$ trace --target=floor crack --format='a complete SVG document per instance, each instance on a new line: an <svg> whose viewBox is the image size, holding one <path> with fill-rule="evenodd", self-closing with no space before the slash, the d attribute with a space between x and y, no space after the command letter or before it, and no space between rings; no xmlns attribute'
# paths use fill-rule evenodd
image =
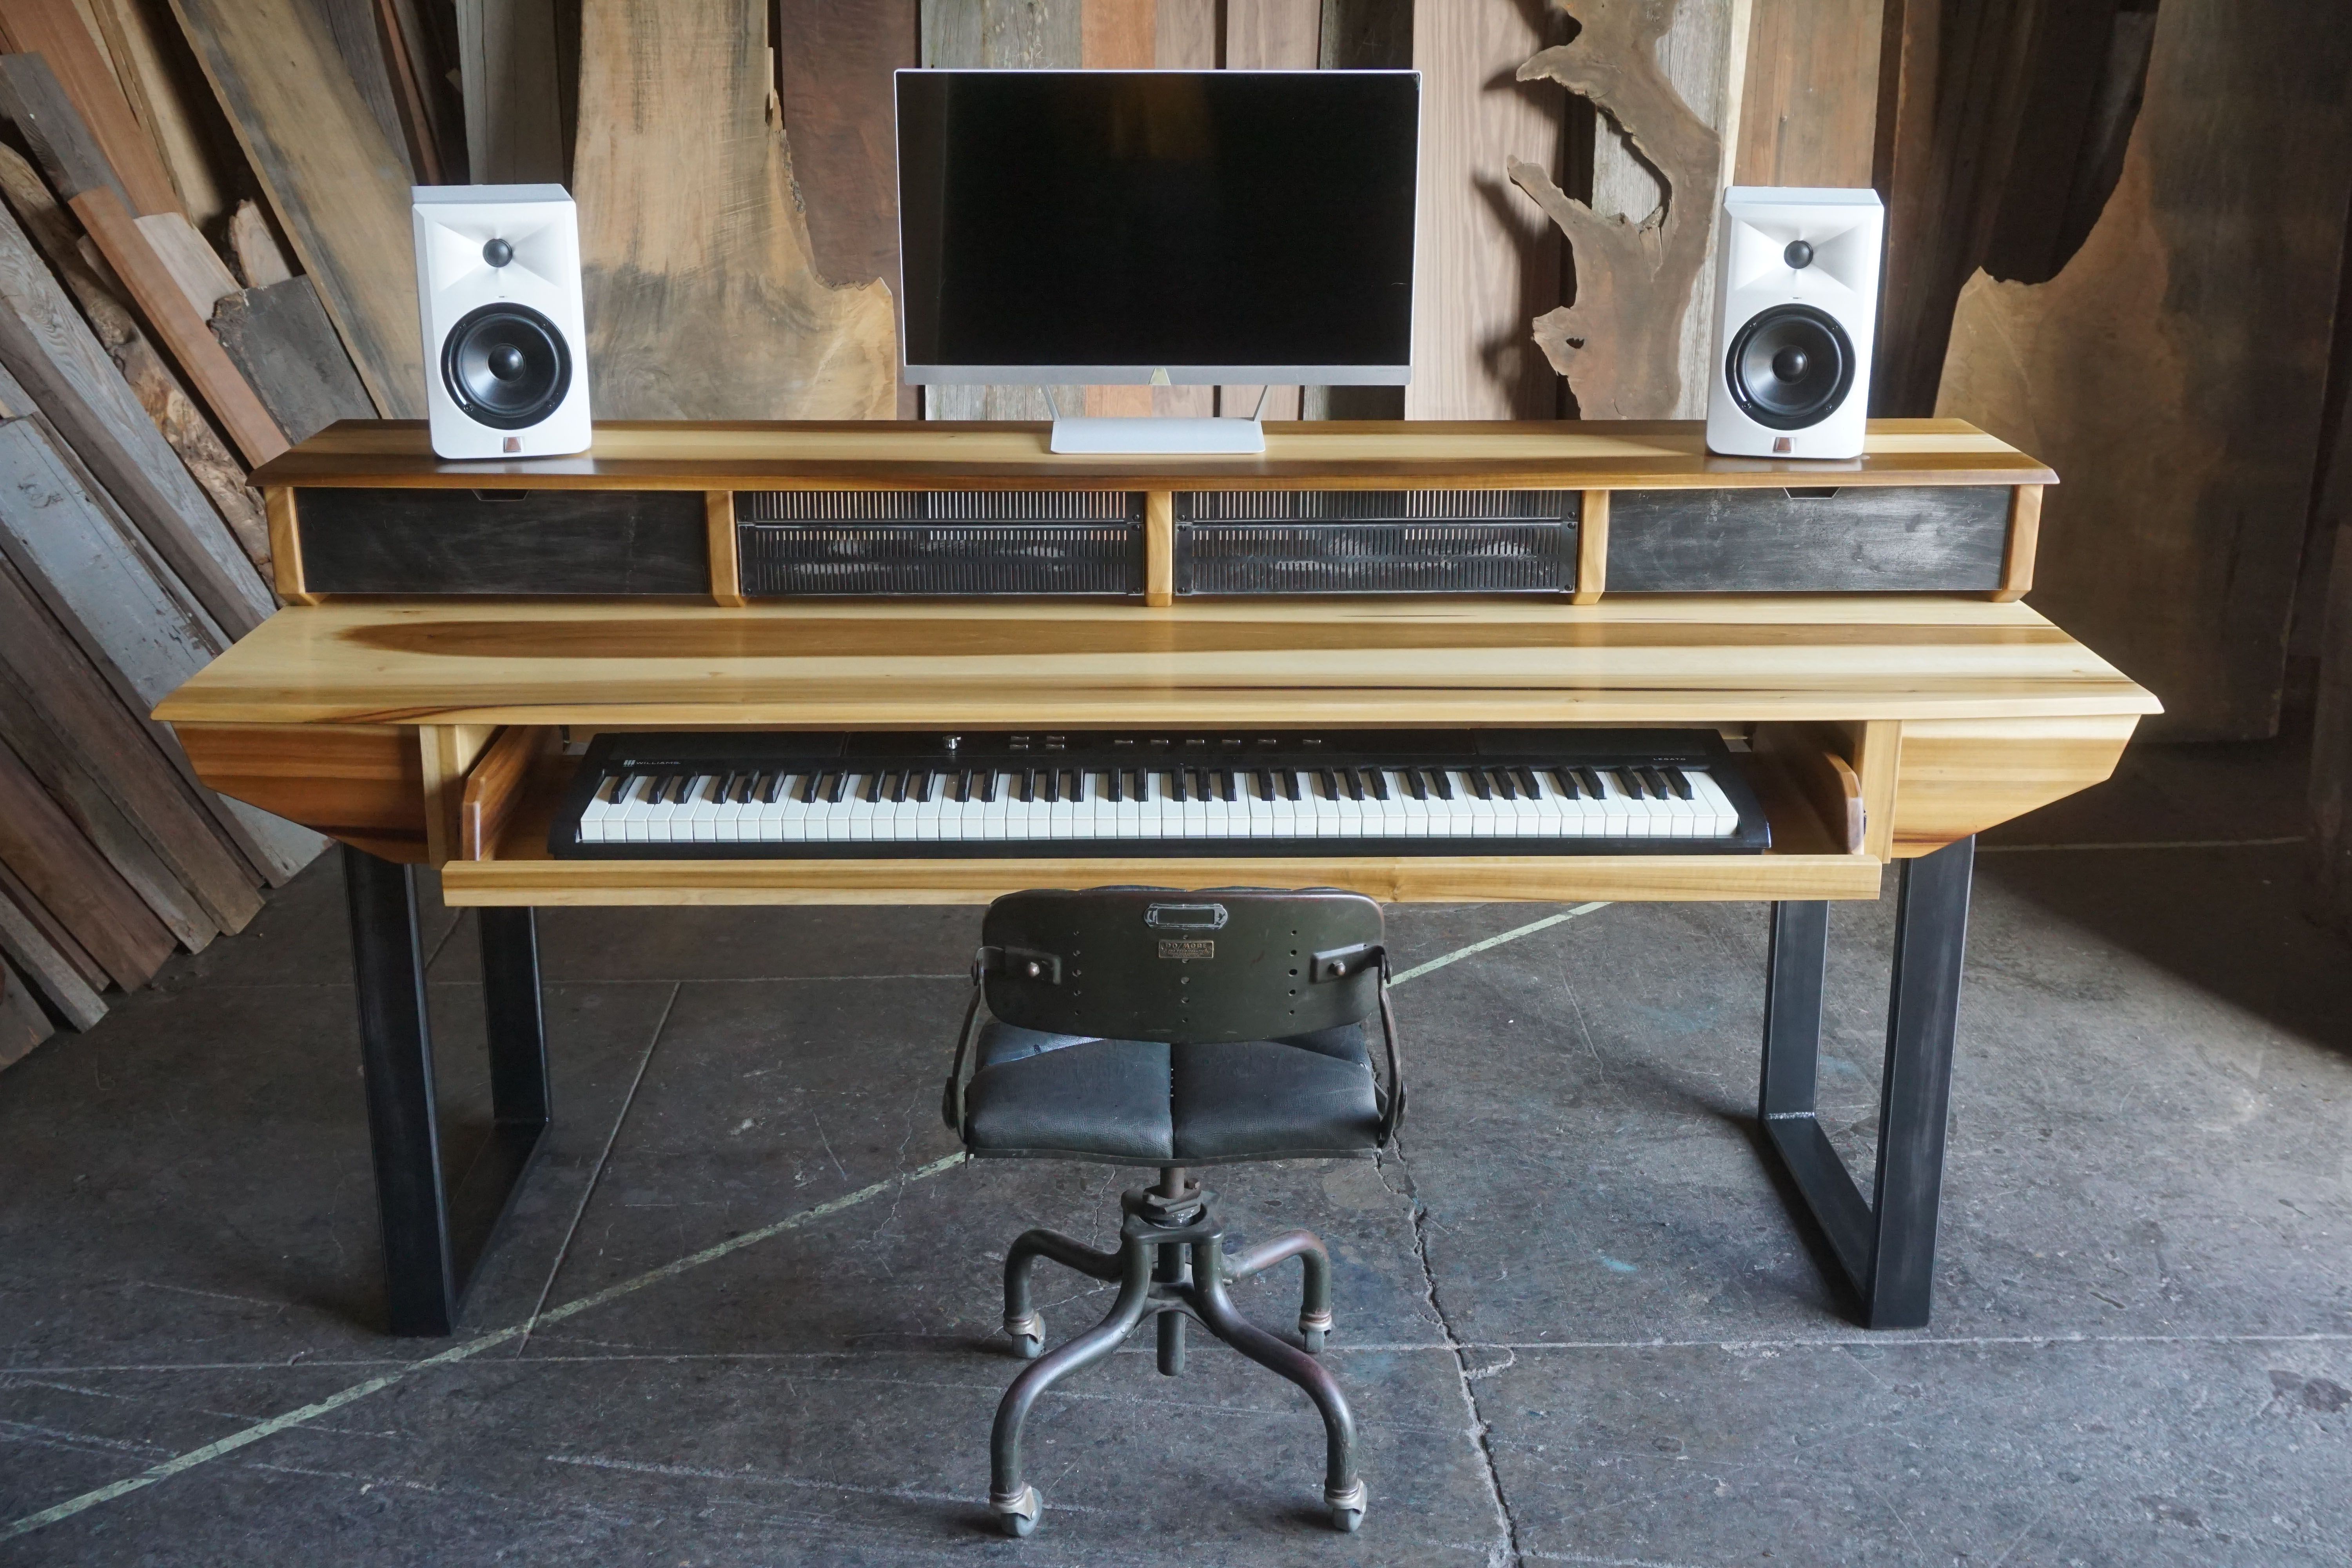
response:
<svg viewBox="0 0 2352 1568"><path fill-rule="evenodd" d="M1456 1332L1442 1300L1428 1247L1429 1215L1419 1196L1401 1136L1374 1163L1382 1187L1406 1204L1412 1228L1414 1254L1421 1271L1424 1300L1456 1364L1458 1388L1469 1423L1468 1433L1480 1458L1495 1515L1497 1537L1487 1552L1487 1568L1523 1568L1527 1560L1517 1520L1505 1492L1494 1448L1490 1425L1483 1415L1475 1384L1510 1363L1472 1368L1469 1347ZM1402 1189L1390 1179L1391 1161L1404 1184Z"/></svg>

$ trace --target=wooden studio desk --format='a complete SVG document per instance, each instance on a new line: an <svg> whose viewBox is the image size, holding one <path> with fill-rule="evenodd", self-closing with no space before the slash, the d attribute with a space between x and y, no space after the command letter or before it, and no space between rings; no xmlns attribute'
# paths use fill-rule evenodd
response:
<svg viewBox="0 0 2352 1568"><path fill-rule="evenodd" d="M343 841L393 1331L451 1332L472 1270L540 1146L549 1107L532 908L564 904L981 902L1022 888L1129 882L1343 886L1391 901L1729 900L1774 905L1759 1117L1874 1327L1927 1322L1974 835L2107 776L2152 697L2024 605L2045 468L1966 425L1882 422L1858 463L1795 465L1706 456L1697 425L1274 425L1264 457L1052 458L1042 425L605 426L587 457L496 465L437 461L418 425L340 424L261 469L286 607L159 707L211 786ZM1714 731L1732 744L1772 831L1766 853L1192 856L661 859L557 858L547 840L583 741L603 731L1410 730L1465 727L1528 731L1639 726ZM1890 860L1901 878L1878 1165L1866 1196L1813 1119L1829 900L1876 898ZM443 1191L412 868L436 866L448 903L480 908L498 1132L465 1182ZM1437 584L1483 591L1330 592Z"/></svg>

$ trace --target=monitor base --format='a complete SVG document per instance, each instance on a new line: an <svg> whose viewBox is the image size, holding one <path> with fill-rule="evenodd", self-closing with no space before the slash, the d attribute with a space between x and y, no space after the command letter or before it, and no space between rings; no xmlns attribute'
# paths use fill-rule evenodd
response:
<svg viewBox="0 0 2352 1568"><path fill-rule="evenodd" d="M1262 425L1255 418L1147 416L1064 416L1054 420L1049 449L1055 454L1091 455L1179 455L1258 454L1265 450Z"/></svg>

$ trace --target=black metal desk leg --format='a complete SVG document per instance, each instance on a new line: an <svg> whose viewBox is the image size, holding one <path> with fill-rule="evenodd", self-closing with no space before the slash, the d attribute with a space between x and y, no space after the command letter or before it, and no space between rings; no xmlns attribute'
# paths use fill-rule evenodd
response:
<svg viewBox="0 0 2352 1568"><path fill-rule="evenodd" d="M466 1290L543 1143L551 1106L533 910L488 908L479 913L494 1125L454 1191L444 1186L431 1037L413 868L346 847L344 861L361 1024L362 1061L386 1273L388 1327L395 1336L445 1336L454 1331Z"/></svg>
<svg viewBox="0 0 2352 1568"><path fill-rule="evenodd" d="M435 1079L413 869L346 846L343 852L361 1032L361 1048L386 1274L389 1330L396 1335L447 1335L455 1325L459 1294L441 1171Z"/></svg>
<svg viewBox="0 0 2352 1568"><path fill-rule="evenodd" d="M1860 1300L1864 1325L1874 1328L1922 1327L1930 1320L1933 1265L1974 844L1969 837L1901 865L1874 1201L1866 1202L1816 1118L1816 1078L1826 957L1827 905L1815 902L1774 905L1759 1116L1769 1142L1825 1235Z"/></svg>

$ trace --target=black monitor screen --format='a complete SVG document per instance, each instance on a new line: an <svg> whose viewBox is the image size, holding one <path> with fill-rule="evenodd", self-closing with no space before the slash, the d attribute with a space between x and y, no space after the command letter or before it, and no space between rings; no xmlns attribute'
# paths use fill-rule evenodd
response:
<svg viewBox="0 0 2352 1568"><path fill-rule="evenodd" d="M1141 373L1185 367L1357 367L1355 379L1401 380L1409 363L1419 79L1413 72L1082 72L903 70L897 78L906 361L910 367L1123 367Z"/></svg>

